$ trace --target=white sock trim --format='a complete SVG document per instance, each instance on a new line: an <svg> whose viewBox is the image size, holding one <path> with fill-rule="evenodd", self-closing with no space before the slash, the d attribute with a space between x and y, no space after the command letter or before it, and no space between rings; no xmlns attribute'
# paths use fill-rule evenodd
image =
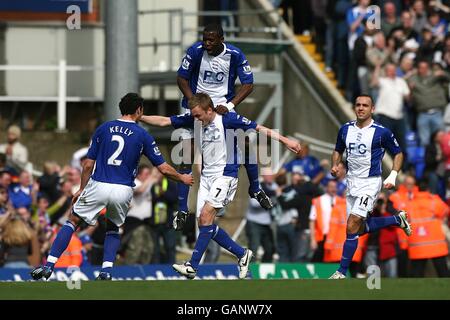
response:
<svg viewBox="0 0 450 320"><path fill-rule="evenodd" d="M56 263L58 259L59 258L50 255L47 257L47 261L51 263Z"/></svg>
<svg viewBox="0 0 450 320"><path fill-rule="evenodd" d="M103 261L102 268L112 268L113 266L113 262L105 261L104 263Z"/></svg>

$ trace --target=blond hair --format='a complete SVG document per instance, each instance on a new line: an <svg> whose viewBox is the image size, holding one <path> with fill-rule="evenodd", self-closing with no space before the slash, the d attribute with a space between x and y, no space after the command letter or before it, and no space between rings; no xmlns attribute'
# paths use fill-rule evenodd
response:
<svg viewBox="0 0 450 320"><path fill-rule="evenodd" d="M20 219L15 218L11 220L3 227L2 238L3 242L10 246L23 246L29 243L32 238L32 234L30 229L25 222Z"/></svg>
<svg viewBox="0 0 450 320"><path fill-rule="evenodd" d="M209 95L205 93L197 93L191 97L188 102L188 106L191 110L196 107L199 106L205 111L206 111L210 108L214 109L214 105Z"/></svg>

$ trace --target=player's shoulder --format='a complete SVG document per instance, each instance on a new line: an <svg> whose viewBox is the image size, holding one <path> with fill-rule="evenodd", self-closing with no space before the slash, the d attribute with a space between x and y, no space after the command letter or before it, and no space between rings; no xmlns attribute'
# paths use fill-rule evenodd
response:
<svg viewBox="0 0 450 320"><path fill-rule="evenodd" d="M226 49L226 54L228 54L236 56L243 55L243 53L241 49L231 44L227 43L225 43Z"/></svg>
<svg viewBox="0 0 450 320"><path fill-rule="evenodd" d="M197 41L199 42L196 42L189 47L187 51L192 53L196 54L200 53L204 51L203 44L201 41Z"/></svg>
<svg viewBox="0 0 450 320"><path fill-rule="evenodd" d="M391 131L390 129L375 121L374 121L371 126L372 127L374 128L381 133L390 133Z"/></svg>
<svg viewBox="0 0 450 320"><path fill-rule="evenodd" d="M350 127L354 126L356 122L355 120L351 120L353 121L349 121L342 125L340 129L342 130L347 129Z"/></svg>

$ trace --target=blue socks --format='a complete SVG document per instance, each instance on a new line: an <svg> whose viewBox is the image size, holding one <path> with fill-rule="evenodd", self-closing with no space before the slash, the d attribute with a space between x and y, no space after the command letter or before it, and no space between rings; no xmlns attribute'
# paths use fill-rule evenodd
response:
<svg viewBox="0 0 450 320"><path fill-rule="evenodd" d="M388 227L394 225L398 226L400 225L400 221L398 217L396 216L390 216L386 217L373 217L367 218L364 231L361 235L367 233L369 233L377 231L383 228Z"/></svg>
<svg viewBox="0 0 450 320"><path fill-rule="evenodd" d="M209 242L213 236L216 228L216 225L212 224L214 225L204 226L200 226L199 229L199 233L195 246L190 262L193 268L197 269L201 259L209 243Z"/></svg>
<svg viewBox="0 0 450 320"><path fill-rule="evenodd" d="M220 228L216 225L214 225L215 227L215 231L217 230L213 236L212 239L217 242L220 246L226 249L232 253L240 259L244 255L245 251L245 249L240 246L233 240L231 238L224 230Z"/></svg>
<svg viewBox="0 0 450 320"><path fill-rule="evenodd" d="M120 236L118 232L119 231L107 231L106 234L104 245L104 249L103 262L101 271L110 273L112 269L114 261L115 261L116 257L117 250L119 249L120 243Z"/></svg>
<svg viewBox="0 0 450 320"><path fill-rule="evenodd" d="M178 193L178 210L188 212L188 202L189 186L184 184L180 182L177 183ZM181 174L191 174L193 170L189 169L182 169L177 171Z"/></svg>
<svg viewBox="0 0 450 320"><path fill-rule="evenodd" d="M257 192L261 189L260 187L258 171L258 165L256 164L252 164L248 163L247 164L248 160L244 165L246 169L250 185L249 188L249 193L252 195Z"/></svg>
<svg viewBox="0 0 450 320"><path fill-rule="evenodd" d="M340 264L338 271L344 275L347 273L349 266L352 261L353 256L357 248L358 244L358 238L359 238L358 234L347 234L347 237L344 244L342 256Z"/></svg>
<svg viewBox="0 0 450 320"><path fill-rule="evenodd" d="M76 228L68 219L59 231L51 247L45 266L49 267L53 270L54 266L61 255L66 249Z"/></svg>

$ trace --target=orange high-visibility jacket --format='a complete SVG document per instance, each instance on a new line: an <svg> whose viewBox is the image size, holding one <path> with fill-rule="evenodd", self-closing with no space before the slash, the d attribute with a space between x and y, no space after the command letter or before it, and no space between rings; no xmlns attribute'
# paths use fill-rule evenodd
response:
<svg viewBox="0 0 450 320"><path fill-rule="evenodd" d="M398 190L389 197L389 199L393 204L394 208L398 210L406 210L407 212L407 207L409 203L419 191L417 186L413 188L412 195L413 193L412 199L408 196L408 191L404 185L400 185ZM396 229L400 250L408 250L408 237L401 228Z"/></svg>
<svg viewBox="0 0 450 320"><path fill-rule="evenodd" d="M79 238L74 234L73 234L71 239L67 248L60 257L55 265L56 268L66 268L72 266L80 266L83 260L82 253L82 244Z"/></svg>
<svg viewBox="0 0 450 320"><path fill-rule="evenodd" d="M346 202L344 198L337 198L336 204L334 206L331 214L330 227L324 246L324 262L339 262L341 259L344 243L346 239L346 227L347 223ZM358 239L358 247L353 257L352 261L359 262L362 260L363 253L367 240L367 234Z"/></svg>
<svg viewBox="0 0 450 320"><path fill-rule="evenodd" d="M408 254L410 259L426 259L444 256L448 255L448 247L442 227L443 220L448 214L449 209L446 203L441 200L439 196L426 192L418 192L415 196L413 200L408 203L407 210L412 228L412 233L408 240Z"/></svg>
<svg viewBox="0 0 450 320"><path fill-rule="evenodd" d="M323 241L324 240L323 227L323 211L321 205L320 197L317 197L312 200L312 204L315 208L316 210L315 231L315 238L317 242ZM339 201L343 201L345 206L345 199L341 197L337 196L336 197L336 203Z"/></svg>

